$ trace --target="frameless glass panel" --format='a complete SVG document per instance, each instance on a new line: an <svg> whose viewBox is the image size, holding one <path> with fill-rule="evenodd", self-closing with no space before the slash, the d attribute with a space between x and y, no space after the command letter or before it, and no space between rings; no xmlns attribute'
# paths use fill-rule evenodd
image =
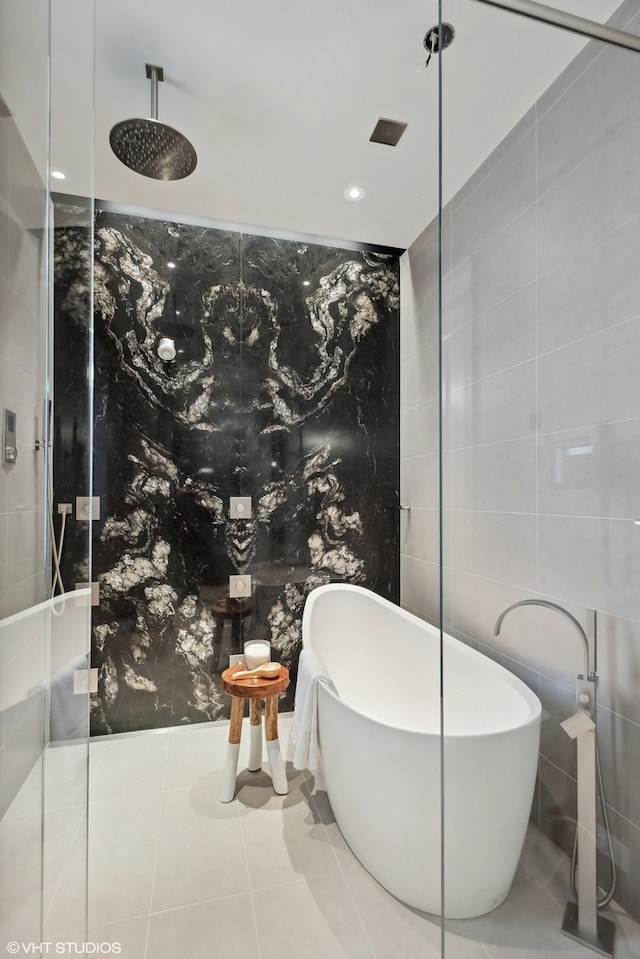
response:
<svg viewBox="0 0 640 959"><path fill-rule="evenodd" d="M397 942L414 902L412 887L400 907L365 871L391 859L400 878L422 805L421 785L413 783L409 834L398 849L396 818L387 816L382 846L379 800L368 805L365 847L357 839L365 810L352 799L350 818L333 818L343 784L366 792L382 776L398 805L403 751L424 708L419 672L408 712L404 696L386 703L375 659L370 680L389 730L401 715L407 736L387 743L384 771L378 771L375 717L370 717L368 745L340 721L334 740L338 762L343 741L351 743L349 770L333 786L288 764L289 797L274 800L269 764L255 771L244 732L233 805L221 804L230 703L220 673L248 639L271 642L271 656L291 668L292 684L280 703L283 751L287 744L305 602L316 585L366 586L389 602L366 613L378 629L381 656L395 637L399 582L399 252L427 225L437 207L434 163L431 196L425 203L421 158L436 146L424 108L422 4L407 4L400 21L393 7L333 4L314 25L314 54L309 60L309 19L298 10L280 16L260 4L243 7L194 2L149 14L148 3L106 0L97 4L95 162L98 201L92 210L93 186L78 169L56 197L55 503L83 495L100 497L99 518L87 522L91 553L77 523L69 529L60 573L66 582L99 582L99 606L92 611L92 664L100 672L91 712L92 755L100 760L91 788L89 931L120 930L134 959L170 948L186 956L210 945L224 957L232 929L248 959L264 950L291 951L289 928L273 929L268 901L306 917L318 956L330 955L338 925L344 955L384 952ZM113 126L148 111L147 59L165 69L151 111L189 136L199 156L195 172L184 180L161 183L120 162L109 146ZM61 166L75 135L90 130L86 83L93 66L76 55L70 16L62 81L70 96L58 125ZM370 630L359 630L360 613L338 606L327 636L339 639L341 665L368 659ZM402 149L368 139L388 100L380 63L390 65L393 104L414 169L413 180L403 175ZM438 917L423 916L410 949L439 945ZM369 208L350 197L351 179L364 167ZM361 90L364 81L377 100L371 114L342 90ZM417 327L406 354L414 368L425 345ZM86 324L80 306L93 286L95 328ZM354 29L364 16L371 26L353 57ZM93 396L84 393L85 368L93 366ZM437 763L437 714L429 734ZM420 859L409 886L423 883ZM341 34L330 26L339 16L349 27ZM418 483L415 458L406 490ZM240 921L253 911L256 929Z"/></svg>
<svg viewBox="0 0 640 959"><path fill-rule="evenodd" d="M446 0L441 18L455 27L455 41L442 54L442 407L443 628L453 638L444 640L444 913L448 920L447 955L456 955L472 941L488 951L515 949L554 955L569 948L586 957L594 946L607 953L615 930L619 950L633 954L639 948L638 841L640 816L633 772L638 717L627 684L637 659L636 429L640 410L635 363L640 347L634 250L640 235L640 197L637 186L638 108L632 92L640 79L639 55L467 0ZM640 34L637 7L626 3L613 13L613 25Z"/></svg>
<svg viewBox="0 0 640 959"><path fill-rule="evenodd" d="M60 4L52 11L49 4L4 2L0 16L0 222L1 341L2 471L0 482L0 719L0 864L2 949L11 954L53 950L53 941L66 937L86 940L88 729L88 669L89 611L88 598L60 577L61 559L75 520L75 499L62 509L54 485L57 451L54 430L55 404L53 294L54 220L50 174L56 167L50 134L52 105L63 96L56 79L56 34ZM73 21L78 55L92 50L93 36L90 4ZM92 161L90 128L76 140L76 175L82 170L90 184ZM91 327L90 295L77 303L77 320ZM89 579L88 536L84 525L85 563L76 581ZM80 400L87 396L89 371L85 364Z"/></svg>

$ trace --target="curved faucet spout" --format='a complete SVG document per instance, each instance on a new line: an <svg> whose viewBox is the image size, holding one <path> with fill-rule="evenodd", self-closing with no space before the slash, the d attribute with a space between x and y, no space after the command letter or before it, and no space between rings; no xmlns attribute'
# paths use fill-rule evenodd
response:
<svg viewBox="0 0 640 959"><path fill-rule="evenodd" d="M584 665L583 670L583 677L586 681L591 675L589 664L589 643L585 632L583 628L576 618L567 610L563 607L555 603L544 600L530 599L532 600L524 600L514 603L503 611L497 619L494 629L494 636L498 636L503 620L510 611L521 606L539 606L554 610L560 613L571 622L578 632L583 646Z"/></svg>

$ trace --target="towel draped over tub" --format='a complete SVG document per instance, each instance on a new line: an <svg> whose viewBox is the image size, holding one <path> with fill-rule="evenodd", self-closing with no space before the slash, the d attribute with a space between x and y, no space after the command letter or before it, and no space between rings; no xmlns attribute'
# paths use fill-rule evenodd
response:
<svg viewBox="0 0 640 959"><path fill-rule="evenodd" d="M318 765L318 741L317 736L318 714L318 682L330 683L328 673L321 658L313 649L303 648L300 655L297 677L293 723L290 740L293 751L293 768L315 770Z"/></svg>

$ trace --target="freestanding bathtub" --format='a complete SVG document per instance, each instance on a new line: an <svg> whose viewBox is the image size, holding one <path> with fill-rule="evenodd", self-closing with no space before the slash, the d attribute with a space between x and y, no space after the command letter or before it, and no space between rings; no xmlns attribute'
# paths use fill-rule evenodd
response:
<svg viewBox="0 0 640 959"><path fill-rule="evenodd" d="M510 672L460 641L445 635L442 655L444 718L442 739L440 735L440 635L437 629L368 590L352 585L332 584L314 589L307 599L303 619L303 645L314 648L325 663L334 688L320 683L318 695L318 731L321 765L329 801L342 834L360 862L388 891L411 907L450 918L468 918L489 912L508 895L522 848L533 795L539 743L541 705L534 693ZM441 813L441 757L444 777L444 809ZM444 856L441 852L441 815L444 821ZM440 878L444 858L444 886Z"/></svg>

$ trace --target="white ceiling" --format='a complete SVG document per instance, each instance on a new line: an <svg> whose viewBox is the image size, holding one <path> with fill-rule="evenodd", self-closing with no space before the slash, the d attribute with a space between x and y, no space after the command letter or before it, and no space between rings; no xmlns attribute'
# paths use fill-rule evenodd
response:
<svg viewBox="0 0 640 959"><path fill-rule="evenodd" d="M437 211L438 57L424 70L423 34L437 22L437 0L192 0L95 0L95 127L92 131L91 21L85 0L54 0L52 162L69 174L62 190L124 204L278 230L407 247ZM451 196L584 44L585 40L471 0L443 0L443 18L455 25L456 39L442 57L445 149L444 192ZM164 66L165 80L159 87L159 119L182 131L193 142L199 157L195 174L181 182L156 182L129 171L109 150L110 127L124 118L149 115L150 84L145 75L146 61ZM396 149L368 141L379 116L406 121L409 126ZM561 0L560 7L604 23L617 6L617 0ZM355 182L368 191L361 202L346 202L342 191Z"/></svg>

